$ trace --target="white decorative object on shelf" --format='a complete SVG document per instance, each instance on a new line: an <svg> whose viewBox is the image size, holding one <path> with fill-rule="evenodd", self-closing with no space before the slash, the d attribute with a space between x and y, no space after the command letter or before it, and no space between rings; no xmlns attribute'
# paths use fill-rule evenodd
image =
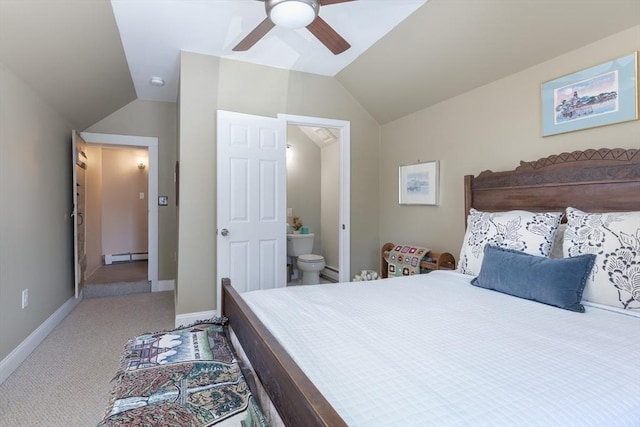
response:
<svg viewBox="0 0 640 427"><path fill-rule="evenodd" d="M359 275L355 275L353 279L354 282L375 280L379 278L378 274L376 271L372 270L362 270L360 274Z"/></svg>

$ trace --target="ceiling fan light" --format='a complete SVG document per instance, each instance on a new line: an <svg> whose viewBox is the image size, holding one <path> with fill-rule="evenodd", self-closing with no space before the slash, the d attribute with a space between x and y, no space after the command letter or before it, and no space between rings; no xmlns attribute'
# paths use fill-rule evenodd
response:
<svg viewBox="0 0 640 427"><path fill-rule="evenodd" d="M287 28L294 29L305 27L311 23L316 18L319 7L317 0L266 0L265 5L268 16L275 25Z"/></svg>

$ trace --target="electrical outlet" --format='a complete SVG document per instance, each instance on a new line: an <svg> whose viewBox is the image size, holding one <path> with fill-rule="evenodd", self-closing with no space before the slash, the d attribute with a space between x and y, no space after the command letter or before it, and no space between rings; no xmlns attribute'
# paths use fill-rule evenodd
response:
<svg viewBox="0 0 640 427"><path fill-rule="evenodd" d="M26 289L22 291L22 309L26 308L28 305L28 289Z"/></svg>

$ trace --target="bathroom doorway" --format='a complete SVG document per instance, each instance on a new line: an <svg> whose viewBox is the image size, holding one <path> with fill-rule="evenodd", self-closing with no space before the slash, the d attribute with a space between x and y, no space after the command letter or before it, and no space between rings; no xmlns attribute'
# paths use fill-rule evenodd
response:
<svg viewBox="0 0 640 427"><path fill-rule="evenodd" d="M277 116L287 120L287 216L290 224L293 216L298 217L308 232L314 234L313 254L323 255L326 267L321 271L321 277L330 281L350 281L350 230L349 226L350 178L349 168L350 140L349 122L318 118L284 115Z"/></svg>

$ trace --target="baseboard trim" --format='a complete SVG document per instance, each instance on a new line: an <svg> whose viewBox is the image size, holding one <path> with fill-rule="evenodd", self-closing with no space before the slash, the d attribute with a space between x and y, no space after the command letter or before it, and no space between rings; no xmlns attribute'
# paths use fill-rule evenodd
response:
<svg viewBox="0 0 640 427"><path fill-rule="evenodd" d="M155 283L152 283L152 292L173 291L175 290L175 281L173 280L161 280Z"/></svg>
<svg viewBox="0 0 640 427"><path fill-rule="evenodd" d="M177 315L175 317L175 327L177 328L190 325L199 321L206 320L210 319L218 315L217 311L211 310L212 311L207 311L188 313Z"/></svg>
<svg viewBox="0 0 640 427"><path fill-rule="evenodd" d="M319 273L322 275L326 277L326 278L336 282L339 282L339 270L336 268L331 266L327 266Z"/></svg>
<svg viewBox="0 0 640 427"><path fill-rule="evenodd" d="M52 331L77 305L82 299L82 293L79 298L72 297L68 300L36 329L8 355L0 362L0 385L8 378L33 351Z"/></svg>

